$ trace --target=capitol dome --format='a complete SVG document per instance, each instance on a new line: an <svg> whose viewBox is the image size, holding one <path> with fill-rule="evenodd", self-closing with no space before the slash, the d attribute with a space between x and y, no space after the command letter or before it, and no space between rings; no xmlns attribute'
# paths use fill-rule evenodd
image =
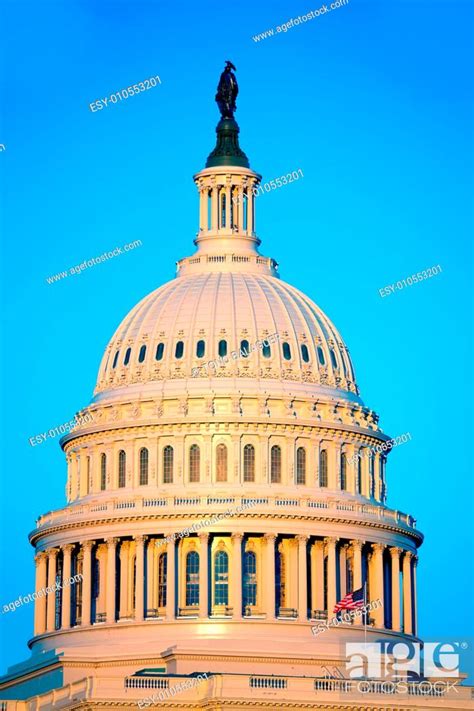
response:
<svg viewBox="0 0 474 711"><path fill-rule="evenodd" d="M179 379L188 390L196 390L203 386L217 388L233 387L228 378L240 386L267 389L279 381L296 390L303 385L307 389L309 383L313 393L359 402L353 368L348 351L337 330L327 317L309 298L293 287L270 274L260 273L257 260L268 261L256 255L253 259L255 270L240 271L231 263L232 270L223 262L204 262L199 272L178 277L148 295L130 312L117 329L106 350L99 374L95 399L99 402L125 388L128 395L134 390L161 391L167 387L176 387ZM261 381L257 386L248 379ZM246 385L239 383L246 378Z"/></svg>

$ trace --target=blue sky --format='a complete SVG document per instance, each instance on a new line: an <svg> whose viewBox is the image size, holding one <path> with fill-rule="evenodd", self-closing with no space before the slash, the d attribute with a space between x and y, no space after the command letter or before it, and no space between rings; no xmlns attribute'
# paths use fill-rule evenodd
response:
<svg viewBox="0 0 474 711"><path fill-rule="evenodd" d="M70 0L38 3L8 0L3 5L2 109L0 119L2 213L3 381L3 488L1 605L34 590L33 552L26 539L39 514L64 504L65 463L56 438L32 449L27 438L67 421L90 400L102 353L117 324L140 298L174 276L175 260L191 253L198 217L197 195L192 180L213 147L218 114L213 97L225 58L234 61L240 86L238 110L242 146L265 181L301 168L304 178L257 200L257 226L263 253L278 259L282 277L309 295L333 320L349 346L364 402L380 414L383 429L393 436L409 431L413 439L390 454L388 469L388 504L414 515L426 537L418 568L419 626L422 637L460 639L472 634L472 616L456 614L466 608L466 592L472 590L472 463L469 437L472 433L472 178L473 174L471 2L350 0L345 7L257 43L251 37L319 7L320 3L271 1L249 2L105 2ZM32 605L0 617L6 643L0 669L27 657L26 642L32 635ZM45 278L138 238L144 244L134 251L51 285ZM162 85L92 114L88 103L158 74ZM383 299L378 289L439 263L442 274Z"/></svg>

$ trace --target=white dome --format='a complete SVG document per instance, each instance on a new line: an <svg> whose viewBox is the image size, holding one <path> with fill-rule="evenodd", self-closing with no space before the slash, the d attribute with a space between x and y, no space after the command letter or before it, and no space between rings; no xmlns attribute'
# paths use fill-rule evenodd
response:
<svg viewBox="0 0 474 711"><path fill-rule="evenodd" d="M141 384L157 382L184 380L197 384L201 380L235 378L298 382L315 385L315 389L329 395L358 401L354 372L347 348L333 324L309 298L293 287L273 276L256 272L228 271L209 271L178 277L149 294L123 320L108 345L101 366L95 394L105 396L106 392ZM219 361L219 344L222 340L226 343L227 359ZM239 352L245 347L250 353L247 358ZM267 338L269 342L263 350L261 342ZM221 343L221 356L225 349Z"/></svg>

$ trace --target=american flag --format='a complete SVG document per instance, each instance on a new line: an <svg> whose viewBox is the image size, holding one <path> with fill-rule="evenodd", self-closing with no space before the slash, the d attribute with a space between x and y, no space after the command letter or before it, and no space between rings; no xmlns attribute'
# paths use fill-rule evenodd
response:
<svg viewBox="0 0 474 711"><path fill-rule="evenodd" d="M336 613L344 609L349 610L357 609L364 606L364 586L359 589L349 593L341 600L336 604L332 613Z"/></svg>

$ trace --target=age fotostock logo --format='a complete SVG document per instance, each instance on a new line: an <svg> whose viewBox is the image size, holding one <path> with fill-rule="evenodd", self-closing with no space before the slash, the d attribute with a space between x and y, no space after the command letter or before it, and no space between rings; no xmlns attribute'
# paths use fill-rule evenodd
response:
<svg viewBox="0 0 474 711"><path fill-rule="evenodd" d="M430 677L443 678L450 678L459 677L459 662L460 652L467 645L459 642L427 642L423 644L416 642L398 641L396 642L357 643L346 643L346 668L349 673L349 678L356 679L363 678L388 679L399 678L404 676L424 678Z"/></svg>

